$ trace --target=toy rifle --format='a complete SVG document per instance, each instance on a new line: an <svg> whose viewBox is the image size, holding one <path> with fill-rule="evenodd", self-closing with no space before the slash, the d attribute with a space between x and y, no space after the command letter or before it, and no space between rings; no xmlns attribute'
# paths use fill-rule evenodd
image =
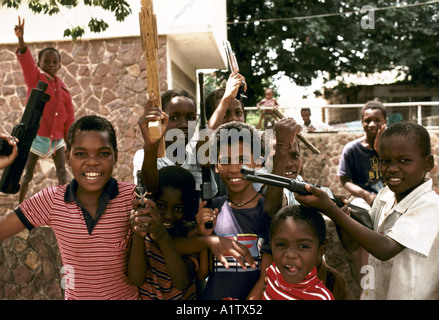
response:
<svg viewBox="0 0 439 320"><path fill-rule="evenodd" d="M314 153L316 154L320 154L321 152L308 140L301 134L298 134L297 137L300 140ZM286 117L276 108L273 108L272 112L273 111L279 119L282 119Z"/></svg>
<svg viewBox="0 0 439 320"><path fill-rule="evenodd" d="M299 181L282 176L264 172L258 172L257 170L249 168L243 165L240 172L243 174L243 179L256 182L288 189L289 191L304 195L312 194L304 188L307 184L324 190L335 204L340 208L346 204L341 199L337 197L327 188L324 189L320 186L311 183ZM371 229L373 229L373 223L367 210L349 203L348 206L351 210L351 216L353 219Z"/></svg>
<svg viewBox="0 0 439 320"><path fill-rule="evenodd" d="M229 41L224 41L223 44L227 58L230 71L233 72L237 69L239 72L239 68L237 60L234 52L233 52ZM238 90L239 100L243 103L247 97L244 93L245 85L243 82Z"/></svg>
<svg viewBox="0 0 439 320"><path fill-rule="evenodd" d="M212 189L211 172L210 163L203 165L201 165L202 177L201 196L203 201L207 201L206 202L205 208L212 208ZM198 74L200 97L200 127L199 125L200 132L207 129L206 111L204 101L204 74L200 72ZM213 226L213 221L209 221L205 222L206 229L211 229Z"/></svg>
<svg viewBox="0 0 439 320"><path fill-rule="evenodd" d="M154 96L156 99L155 104L161 108L161 101L159 80L158 63L157 53L158 45L158 39L156 15L153 12L153 0L141 0L141 10L139 14L140 32L142 48L145 52L147 79L147 85L148 95L151 100ZM158 139L162 134L162 129L160 121L149 122L149 132L152 139ZM164 139L163 137L158 150L158 157L164 157L165 149Z"/></svg>
<svg viewBox="0 0 439 320"><path fill-rule="evenodd" d="M32 89L25 107L20 123L13 128L11 135L19 140L17 145L18 155L12 164L4 169L0 183L0 191L4 193L14 194L18 192L20 188L19 182L27 160L31 146L37 134L39 127L45 104L51 98L45 91L47 90L48 84L39 80L36 88ZM9 155L12 151L12 147L4 139L0 139L0 154L5 155Z"/></svg>

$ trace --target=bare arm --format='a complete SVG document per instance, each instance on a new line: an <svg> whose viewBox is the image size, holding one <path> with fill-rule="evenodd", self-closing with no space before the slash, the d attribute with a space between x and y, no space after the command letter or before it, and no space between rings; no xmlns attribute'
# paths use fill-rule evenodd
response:
<svg viewBox="0 0 439 320"><path fill-rule="evenodd" d="M225 256L231 256L237 260L244 269L247 269L246 261L251 268L256 268L255 262L248 248L242 244L236 241L223 237L214 235L210 236L204 236L196 238L174 238L177 250L182 255L187 255L201 251L206 249L210 249L220 262L227 268L229 267Z"/></svg>
<svg viewBox="0 0 439 320"><path fill-rule="evenodd" d="M129 276L130 280L135 284L143 283L144 278L146 274L146 265L144 253L144 242L141 244L145 235L149 233L152 240L158 245L163 256L166 264L167 271L177 289L182 290L186 289L192 281L194 273L194 268L193 264L182 257L177 251L173 240L164 226L162 220L154 202L148 199L146 202L146 207L137 207L131 215L131 219L134 231L136 235L133 240L133 247L129 262L129 274L131 270L133 275Z"/></svg>
<svg viewBox="0 0 439 320"><path fill-rule="evenodd" d="M157 158L157 154L160 142L165 133L168 121L168 115L164 112L154 105L154 100L149 99L145 107L144 112L139 118L138 123L141 130L144 141L144 156L142 166L142 181L148 191L152 193L156 193L158 186L158 177ZM148 126L150 121L162 121L162 134L160 138L154 140L150 135Z"/></svg>
<svg viewBox="0 0 439 320"><path fill-rule="evenodd" d="M218 106L208 121L208 127L213 130L219 127L222 123L225 115L230 104L236 97L239 89L243 81L245 82L245 78L237 72L240 70L236 70L231 73L228 80L226 84L226 88L223 96L220 101Z"/></svg>
<svg viewBox="0 0 439 320"><path fill-rule="evenodd" d="M25 227L18 217L16 213L12 212L0 220L0 241L1 241L10 237L16 234L25 229Z"/></svg>
<svg viewBox="0 0 439 320"><path fill-rule="evenodd" d="M128 277L131 282L135 285L140 287L144 284L147 268L145 253L145 247L144 249L145 242L144 238L140 235L135 234L133 237L128 264Z"/></svg>
<svg viewBox="0 0 439 320"><path fill-rule="evenodd" d="M324 191L314 187L307 185L307 189L313 194L306 196L295 194L296 199L303 205L314 207L328 216L332 220L350 237L370 253L380 260L385 261L393 257L404 249L405 247L394 240L370 229L364 226L348 216L336 206Z"/></svg>
<svg viewBox="0 0 439 320"><path fill-rule="evenodd" d="M290 145L294 142L297 134L301 128L293 119L285 118L279 121L275 124L276 136L276 140L275 153L273 157L273 168L272 173L277 175L284 176L286 168ZM269 185L268 184L266 193L264 209L271 218L283 206L283 188Z"/></svg>
<svg viewBox="0 0 439 320"><path fill-rule="evenodd" d="M264 294L265 284L265 280L267 275L266 272L267 268L272 264L273 260L272 255L271 255L267 253L263 253L262 256L260 268L260 276L258 280L247 297L247 300L262 300L263 292Z"/></svg>
<svg viewBox="0 0 439 320"><path fill-rule="evenodd" d="M356 197L363 198L371 207L376 196L376 194L368 191L364 189L352 182L350 178L345 176L340 176L340 181L343 187L349 192Z"/></svg>

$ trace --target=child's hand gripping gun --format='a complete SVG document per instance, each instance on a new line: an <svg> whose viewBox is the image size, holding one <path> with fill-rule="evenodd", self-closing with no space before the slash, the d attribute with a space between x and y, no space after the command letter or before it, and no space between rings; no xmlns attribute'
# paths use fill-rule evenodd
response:
<svg viewBox="0 0 439 320"><path fill-rule="evenodd" d="M292 192L304 195L312 194L304 188L307 184L323 190L327 193L330 199L341 209L345 204L341 199L337 197L328 189L311 183L299 181L282 176L259 171L249 168L244 165L241 169L241 173L243 174L243 179L264 184L285 188ZM369 228L373 229L373 223L367 210L351 204L346 204L350 210L350 215L353 219Z"/></svg>

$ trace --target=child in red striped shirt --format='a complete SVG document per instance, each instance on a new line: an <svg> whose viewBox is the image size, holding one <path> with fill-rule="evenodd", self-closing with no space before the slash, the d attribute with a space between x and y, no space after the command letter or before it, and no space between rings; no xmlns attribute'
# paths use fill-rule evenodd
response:
<svg viewBox="0 0 439 320"><path fill-rule="evenodd" d="M195 213L198 205L195 184L195 179L189 170L176 166L166 166L157 171L159 183L158 192L153 196L154 202L147 200L145 207L139 206L140 200L136 201L131 217L134 233L128 267L128 275L131 282L139 287L140 297L144 300L192 300L196 298L196 287L195 274L199 264L197 254L181 256L177 250L173 240L176 237L186 237L195 238L198 234L198 227L195 221ZM149 217L148 222L139 223L140 217Z"/></svg>
<svg viewBox="0 0 439 320"><path fill-rule="evenodd" d="M312 208L307 208L296 205L285 207L278 211L273 218L270 229L270 243L274 262L267 270L266 286L263 296L263 300L334 300L332 293L326 288L321 280L317 278L317 271L316 266L318 258L322 256L325 250L326 230L324 219L321 214Z"/></svg>

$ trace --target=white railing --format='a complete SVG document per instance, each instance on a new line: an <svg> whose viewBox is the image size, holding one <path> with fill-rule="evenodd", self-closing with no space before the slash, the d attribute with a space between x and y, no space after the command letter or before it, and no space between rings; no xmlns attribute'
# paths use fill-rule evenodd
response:
<svg viewBox="0 0 439 320"><path fill-rule="evenodd" d="M436 106L438 108L435 114L439 119L439 101L421 101L415 102L382 103L387 108L410 107L416 107L416 114L415 118L417 123L423 125L423 121L427 120L423 116L423 110L424 108ZM299 110L303 108L318 109L320 110L331 109L362 108L365 104L329 104L316 106L310 105L302 105L301 103L300 107L296 106L289 107L281 106L279 108L281 111L284 110L286 115L288 114L287 110L293 110L291 109ZM262 107L259 109L256 107L251 106L249 107L245 107L245 110L252 111L262 110L271 108L266 108ZM439 126L426 124L425 127L430 130L439 130ZM337 128L337 131L352 131L347 129ZM339 124L336 124L335 127L339 127ZM357 119L358 122L361 119Z"/></svg>

